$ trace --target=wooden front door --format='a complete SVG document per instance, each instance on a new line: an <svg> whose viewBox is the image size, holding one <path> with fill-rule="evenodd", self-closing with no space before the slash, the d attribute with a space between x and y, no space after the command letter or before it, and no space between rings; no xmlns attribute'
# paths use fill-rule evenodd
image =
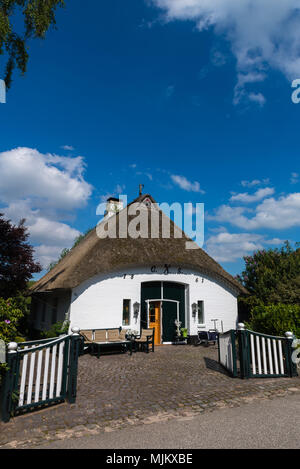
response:
<svg viewBox="0 0 300 469"><path fill-rule="evenodd" d="M156 346L161 344L161 302L150 302L149 305L149 328L155 328L154 338L154 342Z"/></svg>

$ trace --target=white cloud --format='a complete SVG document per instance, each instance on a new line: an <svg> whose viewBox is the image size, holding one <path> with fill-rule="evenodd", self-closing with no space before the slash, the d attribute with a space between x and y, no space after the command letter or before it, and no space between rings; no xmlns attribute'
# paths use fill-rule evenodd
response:
<svg viewBox="0 0 300 469"><path fill-rule="evenodd" d="M136 171L136 175L141 176L146 176L151 182L153 179L153 175L151 173L147 172L138 171L137 173Z"/></svg>
<svg viewBox="0 0 300 469"><path fill-rule="evenodd" d="M242 233L233 234L226 232L222 232L209 238L206 243L207 252L218 262L233 262L254 251L263 248L264 237L256 234Z"/></svg>
<svg viewBox="0 0 300 469"><path fill-rule="evenodd" d="M81 232L64 223L50 218L48 217L53 216L53 212L49 213L42 209L32 209L30 200L20 201L9 203L7 207L0 208L0 212L4 213L5 217L10 219L16 224L23 218L27 219L25 224L30 234L30 241L35 247L35 253L43 268L47 268L50 263L58 258L57 253L61 252L63 248L71 247L76 237L80 235ZM41 246L43 246L43 250L41 251ZM50 262L48 262L48 258L50 258ZM42 256L39 255L42 252Z"/></svg>
<svg viewBox="0 0 300 469"><path fill-rule="evenodd" d="M43 268L46 269L51 263L51 262L55 261L59 258L63 248L58 246L39 245L35 248L35 252L38 259Z"/></svg>
<svg viewBox="0 0 300 469"><path fill-rule="evenodd" d="M62 210L70 210L84 206L91 194L92 186L85 181L83 177L83 173L85 168L83 157L79 156L75 158L64 157L50 154L43 154L34 149L26 148L17 148L9 151L0 153L0 200L7 203L20 199L32 199L45 206L59 208Z"/></svg>
<svg viewBox="0 0 300 469"><path fill-rule="evenodd" d="M235 57L238 76L234 99L235 103L240 102L248 92L249 85L257 84L265 79L269 67L279 70L290 80L300 76L300 58L299 54L300 40L300 0L181 0L152 0L152 4L164 10L166 21L181 20L193 20L200 31L212 28L216 35L227 39L231 47L232 52ZM258 93L255 100L262 106L263 100Z"/></svg>
<svg viewBox="0 0 300 469"><path fill-rule="evenodd" d="M126 186L124 185L117 184L113 192L107 193L100 196L100 200L103 204L104 203L111 197L116 197L121 195L124 194L124 193Z"/></svg>
<svg viewBox="0 0 300 469"><path fill-rule="evenodd" d="M186 177L178 175L171 175L171 177L172 181L182 189L191 192L196 192L204 194L206 192L201 189L200 184L200 183L196 181L194 182L190 182Z"/></svg>
<svg viewBox="0 0 300 469"><path fill-rule="evenodd" d="M283 240L277 238L267 239L262 235L250 233L231 233L224 231L216 235L209 237L206 243L207 252L215 259L219 262L233 262L260 249L263 249L265 245L279 245L283 243Z"/></svg>
<svg viewBox="0 0 300 469"><path fill-rule="evenodd" d="M248 203L255 202L259 201L268 196L273 195L275 191L274 190L273 188L267 188L269 187L257 190L254 194L244 193L234 194L230 199L230 201L234 202L238 201L239 202Z"/></svg>
<svg viewBox="0 0 300 469"><path fill-rule="evenodd" d="M244 207L232 207L228 205L222 205L217 208L214 215L206 215L207 220L213 220L215 221L229 223L242 228L246 228L246 226L249 221L249 219L245 216L245 212L251 212L251 210Z"/></svg>
<svg viewBox="0 0 300 469"><path fill-rule="evenodd" d="M278 198L280 199L271 198L264 200L256 209L256 216L251 221L251 225L254 227L263 227L275 229L280 229L291 228L296 226L300 226L300 193L294 193Z"/></svg>
<svg viewBox="0 0 300 469"><path fill-rule="evenodd" d="M216 67L221 67L221 66L225 65L227 57L226 56L222 51L214 47L213 47L210 52L210 62Z"/></svg>
<svg viewBox="0 0 300 469"><path fill-rule="evenodd" d="M295 172L294 171L291 175L290 182L292 184L297 184L299 181L299 174Z"/></svg>
<svg viewBox="0 0 300 469"><path fill-rule="evenodd" d="M44 268L48 266L49 262L57 259L56 254L66 247L70 247L80 232L65 223L66 219L74 218L74 210L85 206L92 192L92 186L85 181L83 175L85 167L83 157L70 158L51 154L43 154L34 149L26 148L17 148L9 151L0 153L0 210L6 217L11 219L14 223L18 223L20 219L25 218L30 236L30 242L34 244L38 256L42 253L39 259ZM44 264L47 258L48 264Z"/></svg>
<svg viewBox="0 0 300 469"><path fill-rule="evenodd" d="M61 148L67 151L73 151L75 150L73 146L68 145L65 145L61 146Z"/></svg>
<svg viewBox="0 0 300 469"><path fill-rule="evenodd" d="M265 240L265 243L269 245L280 245L284 243L286 241L283 239L277 238L273 238L269 240Z"/></svg>
<svg viewBox="0 0 300 469"><path fill-rule="evenodd" d="M252 187L258 185L260 185L269 184L270 180L269 178L265 178L267 179L259 180L257 179L250 181L245 180L241 181L241 185L244 187Z"/></svg>
<svg viewBox="0 0 300 469"><path fill-rule="evenodd" d="M228 205L223 205L218 208L214 216L207 216L208 219L222 222L226 222L241 228L248 230L261 229L265 228L282 230L300 226L300 193L293 193L280 197L279 199L271 198L266 199L255 208L255 215L251 218L245 216L245 212L254 212L244 207L231 207Z"/></svg>
<svg viewBox="0 0 300 469"><path fill-rule="evenodd" d="M255 93L251 92L253 93L249 93L248 97L250 101L252 101L256 103L261 107L263 107L266 101L266 98L261 94L263 93Z"/></svg>

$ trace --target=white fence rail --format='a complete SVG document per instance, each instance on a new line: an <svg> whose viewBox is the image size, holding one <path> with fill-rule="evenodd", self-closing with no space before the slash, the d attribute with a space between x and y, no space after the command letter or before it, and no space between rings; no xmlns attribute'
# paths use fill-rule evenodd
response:
<svg viewBox="0 0 300 469"><path fill-rule="evenodd" d="M292 377L297 376L297 368L292 359L292 350L293 334L289 332L286 333L286 337L278 337L255 332L245 329L243 324L239 324L237 331L232 330L219 335L219 363L223 365L233 376L240 376L241 378L286 377ZM236 366L239 361L239 368Z"/></svg>
<svg viewBox="0 0 300 469"><path fill-rule="evenodd" d="M233 377L237 377L237 361L235 341L236 341L236 335L234 329L227 332L219 335L218 341L219 349L219 362L231 373Z"/></svg>
<svg viewBox="0 0 300 469"><path fill-rule="evenodd" d="M268 336L250 331L246 331L251 342L249 343L251 360L250 361L250 376L258 377L289 376L287 349L287 339L283 337Z"/></svg>

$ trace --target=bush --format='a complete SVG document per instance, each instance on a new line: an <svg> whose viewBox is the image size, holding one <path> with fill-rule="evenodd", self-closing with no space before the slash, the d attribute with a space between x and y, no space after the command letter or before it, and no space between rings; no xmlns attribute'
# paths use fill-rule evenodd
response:
<svg viewBox="0 0 300 469"><path fill-rule="evenodd" d="M18 329L19 323L22 319L24 315L22 311L18 307L18 303L16 300L11 298L7 299L0 298L0 339L6 343L13 342L21 342L25 339L19 336ZM1 383L3 374L7 368L7 364L0 364L0 387Z"/></svg>
<svg viewBox="0 0 300 469"><path fill-rule="evenodd" d="M43 338L52 338L57 337L62 334L67 334L68 332L69 326L69 322L65 322L67 321L63 322L58 322L52 325L50 329L47 331L42 333Z"/></svg>
<svg viewBox="0 0 300 469"><path fill-rule="evenodd" d="M11 298L7 299L0 298L0 339L4 340L6 343L18 340L22 342L23 338L19 337L18 328L20 322L24 315L22 311L18 307L17 301Z"/></svg>
<svg viewBox="0 0 300 469"><path fill-rule="evenodd" d="M271 335L284 336L285 332L290 331L294 333L300 339L300 305L276 304L278 305L261 306L257 306L252 309L250 322L246 323L246 327L256 332L259 332Z"/></svg>

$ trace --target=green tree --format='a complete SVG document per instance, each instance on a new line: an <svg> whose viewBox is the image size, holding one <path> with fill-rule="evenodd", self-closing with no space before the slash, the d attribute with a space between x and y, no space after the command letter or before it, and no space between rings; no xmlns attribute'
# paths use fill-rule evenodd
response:
<svg viewBox="0 0 300 469"><path fill-rule="evenodd" d="M29 57L28 52L28 41L33 38L44 38L50 26L55 26L56 22L55 17L55 12L57 7L63 7L65 3L64 0L0 0L0 55L6 54L8 58L6 66L5 77L6 86L9 88L11 84L13 71L16 66L22 73L26 72ZM20 12L24 22L22 32L17 32L18 16Z"/></svg>
<svg viewBox="0 0 300 469"><path fill-rule="evenodd" d="M254 331L277 336L284 336L285 332L290 331L294 333L298 337L300 337L300 305L276 304L278 305L261 306L257 306L252 310L250 322L245 326L249 329L254 330Z"/></svg>
<svg viewBox="0 0 300 469"><path fill-rule="evenodd" d="M239 309L240 315L243 319L248 316L253 308L257 306L277 304L300 304L300 248L297 242L294 249L287 240L280 249L273 249L257 251L251 256L244 257L245 265L245 269L237 278L248 291L251 295L239 298Z"/></svg>
<svg viewBox="0 0 300 469"><path fill-rule="evenodd" d="M0 298L0 339L4 340L6 343L18 340L18 329L19 323L23 316L23 312L19 308L17 302L12 298L6 299Z"/></svg>
<svg viewBox="0 0 300 469"><path fill-rule="evenodd" d="M44 338L52 338L57 337L62 334L67 334L68 332L69 326L69 322L67 321L63 322L58 322L52 325L50 329L46 331L41 333L41 336Z"/></svg>

